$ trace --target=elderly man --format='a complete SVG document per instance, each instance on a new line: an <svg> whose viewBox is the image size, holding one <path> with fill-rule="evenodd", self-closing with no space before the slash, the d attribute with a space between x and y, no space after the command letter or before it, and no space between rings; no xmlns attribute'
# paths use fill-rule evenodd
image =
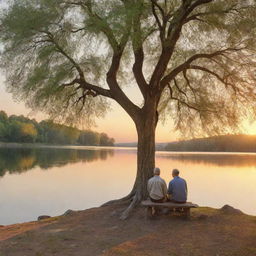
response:
<svg viewBox="0 0 256 256"><path fill-rule="evenodd" d="M166 200L167 191L167 187L166 183L160 176L160 170L159 168L155 168L154 171L154 176L148 180L147 188L148 190L149 196L152 202L162 203L163 202Z"/></svg>
<svg viewBox="0 0 256 256"><path fill-rule="evenodd" d="M168 194L170 198L170 201L177 203L185 203L187 199L187 184L185 180L179 177L179 170L175 169L173 169L172 174L173 178L170 182L168 188Z"/></svg>

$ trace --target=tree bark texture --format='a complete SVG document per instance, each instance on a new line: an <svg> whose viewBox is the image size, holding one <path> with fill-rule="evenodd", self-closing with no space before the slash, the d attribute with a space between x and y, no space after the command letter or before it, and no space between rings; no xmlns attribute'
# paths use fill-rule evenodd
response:
<svg viewBox="0 0 256 256"><path fill-rule="evenodd" d="M156 100L152 100L152 101L145 105L141 112L139 117L136 122L136 127L138 136L137 155L137 174L133 189L129 195L132 201L129 207L125 210L121 216L121 219L126 219L133 208L140 203L140 202L148 197L147 186L148 179L153 176L153 170L155 166L155 134L156 126L158 121L158 117Z"/></svg>

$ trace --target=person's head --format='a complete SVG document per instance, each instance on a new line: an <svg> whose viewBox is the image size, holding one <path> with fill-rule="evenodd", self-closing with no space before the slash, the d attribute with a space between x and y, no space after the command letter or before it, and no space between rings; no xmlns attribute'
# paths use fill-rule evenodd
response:
<svg viewBox="0 0 256 256"><path fill-rule="evenodd" d="M155 170L153 171L154 175L158 175L159 177L160 173L160 168L157 167L153 169Z"/></svg>
<svg viewBox="0 0 256 256"><path fill-rule="evenodd" d="M172 174L173 177L179 176L179 170L177 169L173 169Z"/></svg>

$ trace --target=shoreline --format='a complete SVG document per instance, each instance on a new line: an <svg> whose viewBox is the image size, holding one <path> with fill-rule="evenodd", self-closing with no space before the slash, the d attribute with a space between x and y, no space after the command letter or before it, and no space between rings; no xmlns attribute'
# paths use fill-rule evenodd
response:
<svg viewBox="0 0 256 256"><path fill-rule="evenodd" d="M203 256L221 255L244 256L254 256L256 251L256 216L245 215L241 211L229 206L225 206L220 209L216 209L207 207L200 207L192 210L191 220L185 220L176 215L162 215L153 220L146 219L145 214L145 209L141 207L136 208L131 217L124 222L119 219L120 213L125 209L126 205L111 206L100 207L79 211L68 211L62 215L38 221L16 224L0 227L0 255L7 255L18 256L22 255L31 256L64 256L92 256L96 255L109 256L140 256L147 255L151 256L170 255L174 255L185 256L190 255Z"/></svg>
<svg viewBox="0 0 256 256"><path fill-rule="evenodd" d="M84 150L82 149L95 150L99 149L106 150L122 150L137 151L137 147L132 147L110 146L101 146L71 145L51 144L31 143L27 143L5 142L0 142L0 148L51 148L55 149L53 148L71 149ZM172 151L160 150L156 149L156 154L162 155L163 154L179 154L194 155L198 154L203 155L234 155L238 154L243 155L256 155L256 152L252 152L248 151L248 152L243 151L239 152L227 151Z"/></svg>
<svg viewBox="0 0 256 256"><path fill-rule="evenodd" d="M58 218L72 214L78 212L82 212L89 211L92 209L99 209L106 206L99 206L97 207L93 207L81 210L74 210L70 209L66 210L63 214L54 216L43 215L39 215L37 218L37 220L30 220L22 222L17 222L9 224L1 224L0 222L0 230L4 227L9 227L19 225L24 225L32 223L38 223L45 222L58 219ZM216 208L209 206L199 206L198 209L206 209L219 210L226 206L230 207L232 213L237 213L252 217L253 218L255 217L256 219L256 213L255 215L246 213L241 210L228 205L229 204L227 204L220 208ZM190 208L194 211L196 210L194 208ZM0 240L1 242L1 238Z"/></svg>

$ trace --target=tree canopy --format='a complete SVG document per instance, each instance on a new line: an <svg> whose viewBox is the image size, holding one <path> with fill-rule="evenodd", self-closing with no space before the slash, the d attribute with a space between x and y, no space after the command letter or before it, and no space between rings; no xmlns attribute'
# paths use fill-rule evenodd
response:
<svg viewBox="0 0 256 256"><path fill-rule="evenodd" d="M2 14L1 23L1 40L4 44L4 51L2 55L2 63L7 72L8 87L17 97L27 101L30 107L46 111L55 117L60 116L68 121L77 121L79 116L88 121L92 117L103 115L109 106L107 98L115 99L134 118L135 113L144 103L148 93L160 93L158 110L174 120L178 129L188 131L188 127L197 127L194 132L222 132L231 128L237 128L238 122L247 110L255 109L247 105L255 102L255 54L254 50L255 24L255 1L225 0L177 0L173 1L153 0L149 1L137 0L108 1L100 0L55 0L14 0ZM140 106L135 105L123 92L121 87L137 83L143 98Z"/></svg>

